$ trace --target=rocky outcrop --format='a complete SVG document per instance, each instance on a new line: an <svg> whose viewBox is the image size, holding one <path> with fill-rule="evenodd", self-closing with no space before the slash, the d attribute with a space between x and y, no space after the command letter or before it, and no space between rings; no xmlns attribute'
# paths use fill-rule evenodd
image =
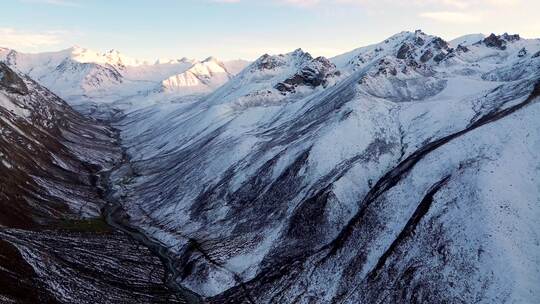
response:
<svg viewBox="0 0 540 304"><path fill-rule="evenodd" d="M16 93L22 95L28 94L28 89L26 85L22 79L4 63L0 61L0 87L8 92L12 93Z"/></svg>
<svg viewBox="0 0 540 304"><path fill-rule="evenodd" d="M501 50L505 50L507 47L507 43L516 41L520 40L520 36L516 34L512 35L505 33L502 35L496 35L493 33L487 37L480 42L489 47L496 48Z"/></svg>
<svg viewBox="0 0 540 304"><path fill-rule="evenodd" d="M275 88L283 94L291 93L295 93L297 87L302 86L312 88L323 86L327 86L329 77L339 76L340 72L336 70L336 66L327 59L323 57L318 57L313 59L296 73L294 75L275 85Z"/></svg>
<svg viewBox="0 0 540 304"><path fill-rule="evenodd" d="M492 33L492 34L487 37L482 41L486 46L491 47L497 48L502 50L506 49L506 41L500 36L498 36Z"/></svg>

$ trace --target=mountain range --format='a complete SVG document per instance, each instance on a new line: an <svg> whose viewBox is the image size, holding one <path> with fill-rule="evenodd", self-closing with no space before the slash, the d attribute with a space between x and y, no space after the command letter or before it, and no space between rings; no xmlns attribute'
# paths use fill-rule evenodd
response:
<svg viewBox="0 0 540 304"><path fill-rule="evenodd" d="M29 54L0 48L0 146L1 194L0 237L0 298L9 303L385 303L534 303L540 296L540 104L540 39L525 39L517 35L469 35L450 41L419 31L401 32L378 43L331 58L315 57L301 49L278 55L265 54L256 60L224 62L212 57L202 60L161 60L151 63L131 59L114 50L103 54L76 47L60 52Z"/></svg>

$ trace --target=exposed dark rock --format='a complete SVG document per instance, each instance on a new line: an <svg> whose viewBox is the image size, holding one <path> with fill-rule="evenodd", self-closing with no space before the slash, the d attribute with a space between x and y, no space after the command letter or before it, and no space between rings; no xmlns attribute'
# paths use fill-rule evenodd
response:
<svg viewBox="0 0 540 304"><path fill-rule="evenodd" d="M505 40L509 42L512 42L517 41L521 39L519 35L520 34L511 34L505 33L500 37Z"/></svg>
<svg viewBox="0 0 540 304"><path fill-rule="evenodd" d="M506 48L506 40L502 39L501 36L498 36L492 33L492 34L487 37L483 40L482 41L486 46L494 48L497 48L501 50L505 50Z"/></svg>
<svg viewBox="0 0 540 304"><path fill-rule="evenodd" d="M265 54L259 58L255 64L255 67L260 70L270 70L280 66L284 63L276 58L276 57L268 55L269 54Z"/></svg>
<svg viewBox="0 0 540 304"><path fill-rule="evenodd" d="M164 269L159 259L151 254L147 249L139 245L124 234L109 232L94 232L91 227L79 226L67 226L63 231L56 230L33 232L21 230L6 230L0 232L0 238L11 244L15 244L18 251L31 256L33 260L22 262L20 267L28 267L28 280L33 280L33 289L27 294L16 294L21 290L17 287L3 291L4 284L0 289L0 295L14 293L10 297L21 300L31 296L43 299L33 303L129 303L186 303L163 285ZM14 270L10 264L8 269Z"/></svg>
<svg viewBox="0 0 540 304"><path fill-rule="evenodd" d="M467 49L467 47L460 44L460 45L457 46L456 49L457 52L461 52L465 53L470 51L468 47Z"/></svg>
<svg viewBox="0 0 540 304"><path fill-rule="evenodd" d="M398 72L395 65L391 62L385 59L381 59L379 62L379 68L376 75L382 75L387 76L389 75L396 76ZM403 67L406 68L406 66Z"/></svg>
<svg viewBox="0 0 540 304"><path fill-rule="evenodd" d="M0 88L2 88L9 92L24 95L28 93L28 89L26 85L23 80L4 63L0 61Z"/></svg>
<svg viewBox="0 0 540 304"><path fill-rule="evenodd" d="M50 304L55 303L59 303L46 289L43 283L39 281L36 273L32 267L28 265L19 251L14 245L2 239L0 239L0 270L0 299L5 303L45 303Z"/></svg>
<svg viewBox="0 0 540 304"><path fill-rule="evenodd" d="M522 48L518 53L518 57L521 57L519 58L526 56L528 52L527 51L525 48Z"/></svg>
<svg viewBox="0 0 540 304"><path fill-rule="evenodd" d="M418 46L423 46L425 42L424 38L423 40L422 37L418 36L415 39L415 44Z"/></svg>
<svg viewBox="0 0 540 304"><path fill-rule="evenodd" d="M438 63L445 59L447 56L447 54L442 52L438 54L433 58L434 61Z"/></svg>
<svg viewBox="0 0 540 304"><path fill-rule="evenodd" d="M429 49L425 51L420 58L420 60L423 64L424 63L428 61L433 57L433 53Z"/></svg>
<svg viewBox="0 0 540 304"><path fill-rule="evenodd" d="M279 83L275 87L276 89L284 94L288 93L292 93L296 91L295 87L304 86L314 88L320 86L325 86L328 81L328 77L337 76L339 72L335 70L335 65L333 64L327 59L323 57L319 57L314 59L297 73L291 77Z"/></svg>
<svg viewBox="0 0 540 304"><path fill-rule="evenodd" d="M402 44L397 53L396 56L399 59L405 59L411 56L411 48L409 44L407 43L403 43L405 44Z"/></svg>
<svg viewBox="0 0 540 304"><path fill-rule="evenodd" d="M433 45L434 48L440 50L444 49L448 49L448 43L439 37L436 37L436 38L432 40L431 45Z"/></svg>

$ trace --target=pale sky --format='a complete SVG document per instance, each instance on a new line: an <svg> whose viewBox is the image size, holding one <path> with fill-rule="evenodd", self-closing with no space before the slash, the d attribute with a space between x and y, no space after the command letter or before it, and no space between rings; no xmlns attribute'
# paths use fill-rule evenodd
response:
<svg viewBox="0 0 540 304"><path fill-rule="evenodd" d="M465 34L476 33L518 33L527 38L540 38L540 0L416 0L402 1L378 0L147 0L1 0L2 17L0 21L0 46L13 48L25 52L38 52L64 49L75 45L100 51L116 49L128 56L142 59L173 58L187 57L201 59L211 55L226 60L240 58L252 60L265 53L285 53L300 47L314 55L334 56L368 44L379 42L400 31L421 29L426 33L436 35L448 40Z"/></svg>

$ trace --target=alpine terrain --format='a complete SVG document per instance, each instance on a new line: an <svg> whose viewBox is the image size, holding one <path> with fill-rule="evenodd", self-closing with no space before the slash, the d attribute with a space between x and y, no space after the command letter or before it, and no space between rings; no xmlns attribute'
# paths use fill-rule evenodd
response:
<svg viewBox="0 0 540 304"><path fill-rule="evenodd" d="M281 55L264 55L252 62L186 59L143 61L127 57L116 51L101 53L78 47L56 52L30 54L0 47L0 303L538 303L540 294L540 39L525 39L516 34L469 35L450 41L418 31L399 33L379 43L353 50L333 58L315 57L300 49Z"/></svg>

